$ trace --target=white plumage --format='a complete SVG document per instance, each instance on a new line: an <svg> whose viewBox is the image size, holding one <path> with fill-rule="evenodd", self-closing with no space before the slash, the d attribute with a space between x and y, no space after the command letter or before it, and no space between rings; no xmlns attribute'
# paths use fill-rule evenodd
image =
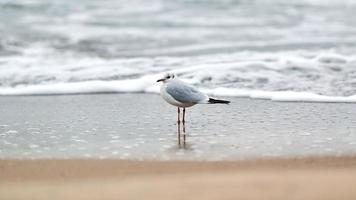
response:
<svg viewBox="0 0 356 200"><path fill-rule="evenodd" d="M178 122L180 122L179 112L180 112L179 108L183 108L183 123L185 120L185 108L190 107L196 104L208 104L221 103L226 104L230 103L229 101L221 100L210 98L205 94L201 92L193 86L186 83L180 80L173 74L167 74L161 79L157 80L157 82L164 82L161 86L160 92L161 96L165 101L174 106L178 107Z"/></svg>

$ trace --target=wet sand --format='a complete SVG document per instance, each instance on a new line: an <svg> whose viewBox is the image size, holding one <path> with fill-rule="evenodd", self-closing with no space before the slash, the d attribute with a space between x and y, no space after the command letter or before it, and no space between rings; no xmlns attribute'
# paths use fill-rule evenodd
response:
<svg viewBox="0 0 356 200"><path fill-rule="evenodd" d="M311 199L315 200L328 199L356 199L356 193L356 157L328 157L324 158L282 159L264 160L207 162L197 161L135 161L113 160L0 160L0 199L34 199L38 200L81 199L153 199L157 200L170 199L257 199L285 200L290 199Z"/></svg>
<svg viewBox="0 0 356 200"><path fill-rule="evenodd" d="M176 115L176 109L162 100L159 95L149 94L95 94L91 95L33 96L0 97L0 158L7 159L80 159L84 158L101 159L177 160L236 160L283 157L326 156L356 155L356 121L355 117L356 109L355 104L331 103L276 102L266 100L224 97L232 101L230 105L198 105L187 109L187 121L185 125L186 145L178 145Z"/></svg>

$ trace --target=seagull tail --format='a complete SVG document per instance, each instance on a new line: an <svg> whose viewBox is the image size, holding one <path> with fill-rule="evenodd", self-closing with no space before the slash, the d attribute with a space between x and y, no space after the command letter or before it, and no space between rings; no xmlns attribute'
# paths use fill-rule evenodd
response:
<svg viewBox="0 0 356 200"><path fill-rule="evenodd" d="M209 97L208 103L213 104L218 104L216 103L224 104L228 104L231 102L226 100L221 100L210 98Z"/></svg>

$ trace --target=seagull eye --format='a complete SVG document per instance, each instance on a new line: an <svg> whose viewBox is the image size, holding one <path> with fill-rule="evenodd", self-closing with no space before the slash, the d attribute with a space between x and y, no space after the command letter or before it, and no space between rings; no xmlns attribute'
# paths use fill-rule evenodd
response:
<svg viewBox="0 0 356 200"><path fill-rule="evenodd" d="M167 76L168 80L170 77L171 76Z"/></svg>

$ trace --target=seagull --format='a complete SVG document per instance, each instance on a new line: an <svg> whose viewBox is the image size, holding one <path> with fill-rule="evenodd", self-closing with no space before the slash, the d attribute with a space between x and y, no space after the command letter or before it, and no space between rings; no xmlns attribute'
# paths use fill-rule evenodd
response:
<svg viewBox="0 0 356 200"><path fill-rule="evenodd" d="M182 122L185 123L185 108L193 106L197 104L229 104L230 101L215 99L211 98L205 94L201 92L193 86L186 83L180 80L172 73L168 73L162 78L156 81L159 82L163 82L162 86L161 84L160 94L163 99L170 104L177 107L178 117L177 123L180 123L180 108L183 108L183 117Z"/></svg>

